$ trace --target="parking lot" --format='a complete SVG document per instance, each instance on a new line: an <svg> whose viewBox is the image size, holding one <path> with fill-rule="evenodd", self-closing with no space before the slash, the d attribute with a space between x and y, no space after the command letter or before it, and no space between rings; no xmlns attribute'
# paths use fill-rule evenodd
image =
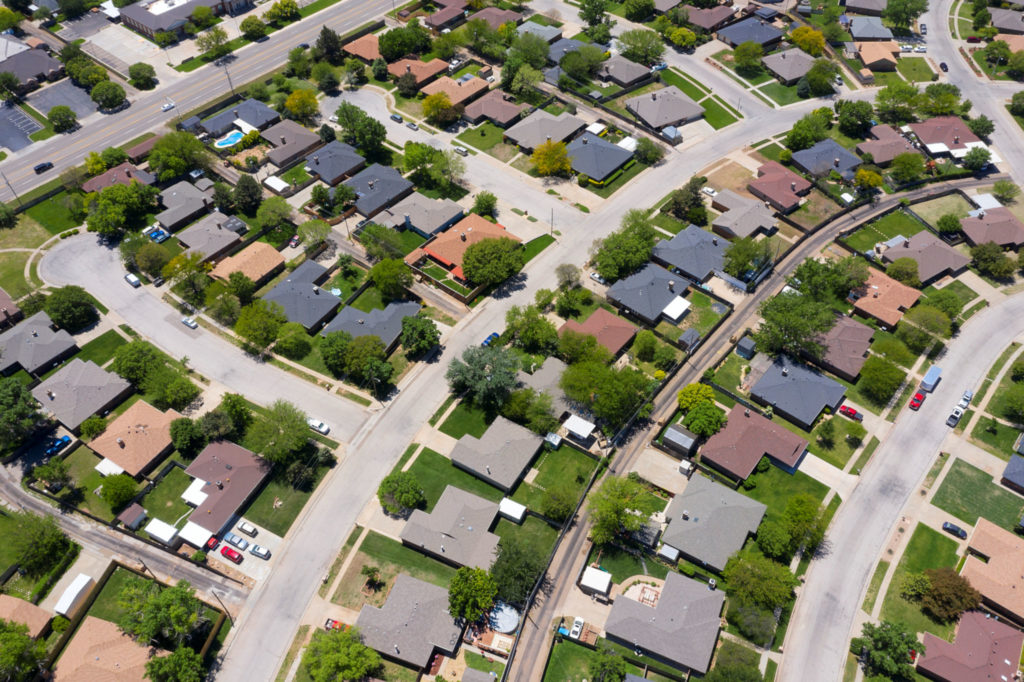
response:
<svg viewBox="0 0 1024 682"><path fill-rule="evenodd" d="M67 106L73 110L80 120L96 111L96 107L88 92L76 86L67 78L30 94L25 99L34 109L46 116L54 106L62 105Z"/></svg>
<svg viewBox="0 0 1024 682"><path fill-rule="evenodd" d="M8 149L14 153L30 145L31 141L28 136L41 129L41 125L19 108L6 101L0 108L0 146Z"/></svg>
<svg viewBox="0 0 1024 682"><path fill-rule="evenodd" d="M243 533L238 528L239 520L229 531L249 542L249 546L244 551L222 540L216 549L208 553L208 559L211 563L219 568L227 567L248 577L258 580L265 578L269 573L271 563L274 559L274 555L283 542L282 538L263 528L257 526L257 535L253 537ZM231 547L244 556L240 564L233 563L221 554L221 549L226 546ZM259 545L268 549L271 554L269 559L262 559L248 552L252 545Z"/></svg>
<svg viewBox="0 0 1024 682"><path fill-rule="evenodd" d="M62 23L63 28L56 34L68 42L83 38L87 38L97 33L112 24L103 12L89 12L77 19L66 21Z"/></svg>

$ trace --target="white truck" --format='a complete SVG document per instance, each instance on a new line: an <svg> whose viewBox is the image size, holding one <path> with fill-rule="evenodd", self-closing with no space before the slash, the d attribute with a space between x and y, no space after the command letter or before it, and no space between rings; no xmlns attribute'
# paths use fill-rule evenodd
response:
<svg viewBox="0 0 1024 682"><path fill-rule="evenodd" d="M928 392L933 392L940 380L942 371L940 367L933 365L926 373L920 385L921 389Z"/></svg>

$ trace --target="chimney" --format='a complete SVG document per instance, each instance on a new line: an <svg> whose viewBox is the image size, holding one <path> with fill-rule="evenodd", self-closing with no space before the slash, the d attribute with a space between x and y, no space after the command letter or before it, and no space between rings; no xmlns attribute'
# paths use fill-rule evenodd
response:
<svg viewBox="0 0 1024 682"><path fill-rule="evenodd" d="M784 60L785 60L787 56L785 52L783 52L780 54L780 58Z"/></svg>
<svg viewBox="0 0 1024 682"><path fill-rule="evenodd" d="M652 101L656 101L657 97L655 92L652 92L651 95L651 99Z"/></svg>
<svg viewBox="0 0 1024 682"><path fill-rule="evenodd" d="M47 395L50 400L56 399L55 398L55 393L51 390L47 390Z"/></svg>
<svg viewBox="0 0 1024 682"><path fill-rule="evenodd" d="M360 319L356 322L361 325L364 324L364 320L362 319Z"/></svg>
<svg viewBox="0 0 1024 682"><path fill-rule="evenodd" d="M960 139L959 135L954 135L953 139L954 143L959 143Z"/></svg>
<svg viewBox="0 0 1024 682"><path fill-rule="evenodd" d="M717 236L713 236L712 239L712 241L714 245L718 245L718 240Z"/></svg>
<svg viewBox="0 0 1024 682"><path fill-rule="evenodd" d="M584 145L588 144L588 138L584 136L582 139L582 144L584 144Z"/></svg>
<svg viewBox="0 0 1024 682"><path fill-rule="evenodd" d="M318 155L314 155L313 158L314 164L319 164L319 157Z"/></svg>
<svg viewBox="0 0 1024 682"><path fill-rule="evenodd" d="M682 519L684 520L688 520L689 516L689 514L688 510L683 510L682 513Z"/></svg>
<svg viewBox="0 0 1024 682"><path fill-rule="evenodd" d="M238 109L236 108L232 110L232 112L236 119L237 117L238 119Z"/></svg>
<svg viewBox="0 0 1024 682"><path fill-rule="evenodd" d="M314 285L313 290L314 295L318 296L320 292L320 291L319 287L315 286Z"/></svg>
<svg viewBox="0 0 1024 682"><path fill-rule="evenodd" d="M117 443L122 449L126 447L124 440L122 438L118 437L116 440Z"/></svg>
<svg viewBox="0 0 1024 682"><path fill-rule="evenodd" d="M286 137L283 135L280 136L281 145L285 145L286 143Z"/></svg>
<svg viewBox="0 0 1024 682"><path fill-rule="evenodd" d="M486 465L485 468L488 475L492 474L491 473L491 471L489 465Z"/></svg>
<svg viewBox="0 0 1024 682"><path fill-rule="evenodd" d="M791 184L791 191L794 191L795 193L796 187L796 183L797 182L793 181L789 184Z"/></svg>
<svg viewBox="0 0 1024 682"><path fill-rule="evenodd" d="M840 159L837 157L835 157L833 163L834 167L838 168L840 164Z"/></svg>
<svg viewBox="0 0 1024 682"><path fill-rule="evenodd" d="M222 490L223 488L223 482L218 480L216 483L217 488Z"/></svg>
<svg viewBox="0 0 1024 682"><path fill-rule="evenodd" d="M368 188L372 190L374 186L376 180L372 179L368 181Z"/></svg>
<svg viewBox="0 0 1024 682"><path fill-rule="evenodd" d="M35 337L38 337L38 332L35 330L32 331L32 335L35 339Z"/></svg>
<svg viewBox="0 0 1024 682"><path fill-rule="evenodd" d="M411 73L411 64L408 64L407 62L406 69L406 73Z"/></svg>
<svg viewBox="0 0 1024 682"><path fill-rule="evenodd" d="M750 415L750 411L748 407L746 410L745 408L744 415L745 417L749 417Z"/></svg>
<svg viewBox="0 0 1024 682"><path fill-rule="evenodd" d="M404 223L407 228L411 227L411 222L409 213L405 213L404 216Z"/></svg>
<svg viewBox="0 0 1024 682"><path fill-rule="evenodd" d="M674 280L669 280L668 285L669 290L673 292L674 292L675 282Z"/></svg>
<svg viewBox="0 0 1024 682"><path fill-rule="evenodd" d="M466 241L466 233L464 232L463 231L460 235L460 240L462 241Z"/></svg>

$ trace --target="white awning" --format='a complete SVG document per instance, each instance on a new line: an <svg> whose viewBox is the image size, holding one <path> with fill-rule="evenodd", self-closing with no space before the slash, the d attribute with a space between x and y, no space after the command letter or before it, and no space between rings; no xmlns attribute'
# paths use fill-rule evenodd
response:
<svg viewBox="0 0 1024 682"><path fill-rule="evenodd" d="M664 316L672 320L678 320L689 310L691 303L681 296L676 296L664 309L662 313Z"/></svg>
<svg viewBox="0 0 1024 682"><path fill-rule="evenodd" d="M638 144L638 142L636 138L628 136L618 142L617 145L621 148L631 152L635 152Z"/></svg>
<svg viewBox="0 0 1024 682"><path fill-rule="evenodd" d="M979 209L985 210L989 210L1002 207L1002 204L991 193L986 193L968 197L971 202Z"/></svg>
<svg viewBox="0 0 1024 682"><path fill-rule="evenodd" d="M247 134L254 131L258 131L258 129L241 119L235 119L233 123L243 134Z"/></svg>
<svg viewBox="0 0 1024 682"><path fill-rule="evenodd" d="M172 525L155 518L148 523L144 529L151 537L163 543L168 545L172 543L177 535L177 529Z"/></svg>
<svg viewBox="0 0 1024 682"><path fill-rule="evenodd" d="M594 567L587 567L584 572L580 584L582 588L602 594L608 594L611 584L611 574L607 572Z"/></svg>
<svg viewBox="0 0 1024 682"><path fill-rule="evenodd" d="M77 606L88 592L93 582L92 578L85 574L79 573L63 593L54 608L55 613L69 617L73 616Z"/></svg>
<svg viewBox="0 0 1024 682"><path fill-rule="evenodd" d="M525 506L506 497L500 501L498 510L500 515L517 523L521 523L527 510Z"/></svg>
<svg viewBox="0 0 1024 682"><path fill-rule="evenodd" d="M290 189L290 184L280 178L275 176L272 176L265 179L263 182L269 189L280 193Z"/></svg>
<svg viewBox="0 0 1024 682"><path fill-rule="evenodd" d="M124 469L112 461L104 457L97 465L93 468L103 476L112 476L124 473Z"/></svg>
<svg viewBox="0 0 1024 682"><path fill-rule="evenodd" d="M182 493L181 498L187 503L198 508L208 496L202 489L206 483L200 479L194 479L187 489Z"/></svg>
<svg viewBox="0 0 1024 682"><path fill-rule="evenodd" d="M595 122L586 127L586 131L592 134L599 136L606 130L606 126L598 122Z"/></svg>
<svg viewBox="0 0 1024 682"><path fill-rule="evenodd" d="M940 142L938 143L926 144L925 146L929 153L934 154L950 153L951 151L945 143Z"/></svg>
<svg viewBox="0 0 1024 682"><path fill-rule="evenodd" d="M596 426L592 423L576 415L572 415L565 421L564 425L568 432L576 438L582 440L589 438Z"/></svg>
<svg viewBox="0 0 1024 682"><path fill-rule="evenodd" d="M178 534L180 538L189 544L201 549L205 547L212 534L210 531L189 520Z"/></svg>

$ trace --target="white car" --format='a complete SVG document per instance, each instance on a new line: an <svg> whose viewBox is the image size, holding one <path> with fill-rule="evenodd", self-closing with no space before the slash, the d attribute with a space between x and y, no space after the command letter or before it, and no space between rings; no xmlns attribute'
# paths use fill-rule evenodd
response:
<svg viewBox="0 0 1024 682"><path fill-rule="evenodd" d="M708 196L714 198L718 192L712 188L704 186L706 187L702 187L701 191Z"/></svg>
<svg viewBox="0 0 1024 682"><path fill-rule="evenodd" d="M951 427L955 427L964 414L963 410L959 407L954 407L951 413L947 419L946 424Z"/></svg>
<svg viewBox="0 0 1024 682"><path fill-rule="evenodd" d="M901 45L900 46L901 52L912 52L914 48L914 46L909 44L903 44Z"/></svg>
<svg viewBox="0 0 1024 682"><path fill-rule="evenodd" d="M182 324L183 324L191 329L198 329L198 324L194 318L190 317L183 317L181 320Z"/></svg>
<svg viewBox="0 0 1024 682"><path fill-rule="evenodd" d="M575 617L569 636L572 639L579 639L584 625L584 619L581 617Z"/></svg>
<svg viewBox="0 0 1024 682"><path fill-rule="evenodd" d="M165 112L175 108L176 104L172 101L168 101L168 102L164 104L161 106L161 110Z"/></svg>
<svg viewBox="0 0 1024 682"><path fill-rule="evenodd" d="M914 48L914 52L917 53L923 53L927 52L927 46L925 45L919 45Z"/></svg>
<svg viewBox="0 0 1024 682"><path fill-rule="evenodd" d="M323 422L314 418L308 418L307 421L308 426L313 430L321 434L325 435L329 433L329 427Z"/></svg>

